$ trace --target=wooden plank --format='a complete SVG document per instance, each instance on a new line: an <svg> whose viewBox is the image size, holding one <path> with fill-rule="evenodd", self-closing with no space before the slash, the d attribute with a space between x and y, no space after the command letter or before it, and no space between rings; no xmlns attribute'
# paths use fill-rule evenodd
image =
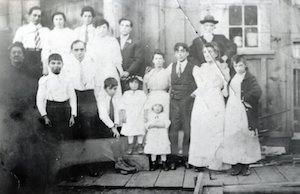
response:
<svg viewBox="0 0 300 194"><path fill-rule="evenodd" d="M255 171L261 180L262 183L266 183L281 182L287 181L287 179L280 173L276 167L272 166L265 166L267 167L254 168Z"/></svg>
<svg viewBox="0 0 300 194"><path fill-rule="evenodd" d="M177 170L163 171L162 170L155 184L155 187L170 187L181 188L183 184L184 175L185 169L183 167L177 168Z"/></svg>
<svg viewBox="0 0 300 194"><path fill-rule="evenodd" d="M223 183L223 185L234 185L238 184L238 180L237 176L231 176L230 173L226 172L219 172L213 171L211 176L212 180L210 182L209 181L207 185L216 185L216 182Z"/></svg>
<svg viewBox="0 0 300 194"><path fill-rule="evenodd" d="M248 176L243 176L241 175L237 176L238 180L240 185L251 184L256 184L261 183L261 179L258 176L253 168L250 168L250 170L251 174Z"/></svg>
<svg viewBox="0 0 300 194"><path fill-rule="evenodd" d="M195 188L195 183L196 185L195 178L197 177L198 173L191 169L186 169L185 172L183 184L183 188Z"/></svg>
<svg viewBox="0 0 300 194"><path fill-rule="evenodd" d="M282 175L290 181L300 181L300 170L299 165L291 166L286 165L284 166L278 166L276 167Z"/></svg>
<svg viewBox="0 0 300 194"><path fill-rule="evenodd" d="M124 175L113 172L112 173L111 171L104 174L98 179L96 180L94 184L98 186L115 187L124 187L132 176L133 176L132 174Z"/></svg>
<svg viewBox="0 0 300 194"><path fill-rule="evenodd" d="M194 194L202 194L204 183L205 177L208 175L205 173L200 172L197 177L197 180L196 185L194 190Z"/></svg>
<svg viewBox="0 0 300 194"><path fill-rule="evenodd" d="M221 187L204 187L203 194L223 194L223 188Z"/></svg>
<svg viewBox="0 0 300 194"><path fill-rule="evenodd" d="M137 173L133 175L126 185L126 187L134 187L141 188L154 187L154 185L160 173L160 170L155 170L157 171L142 171Z"/></svg>

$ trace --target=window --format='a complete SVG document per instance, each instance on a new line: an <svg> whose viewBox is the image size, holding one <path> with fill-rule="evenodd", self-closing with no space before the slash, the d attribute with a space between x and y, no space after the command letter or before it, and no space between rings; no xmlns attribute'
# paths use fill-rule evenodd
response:
<svg viewBox="0 0 300 194"><path fill-rule="evenodd" d="M259 42L258 15L258 9L256 5L233 5L229 7L229 38L234 42L235 42L239 49L240 48L250 48L255 47L253 48L259 47Z"/></svg>

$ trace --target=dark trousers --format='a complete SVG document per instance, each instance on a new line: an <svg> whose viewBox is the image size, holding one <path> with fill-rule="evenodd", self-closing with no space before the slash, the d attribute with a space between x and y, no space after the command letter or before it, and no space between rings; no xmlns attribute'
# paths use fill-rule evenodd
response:
<svg viewBox="0 0 300 194"><path fill-rule="evenodd" d="M188 97L185 98L180 100L174 99L171 98L170 105L170 115L171 125L169 131L169 137L171 144L171 148L170 163L174 163L178 161L178 157L177 157L179 149L178 148L178 134L179 130L183 130L184 134L183 141L183 155L185 160L187 160L188 156L190 139L190 126L191 114L193 106L194 98L188 96Z"/></svg>
<svg viewBox="0 0 300 194"><path fill-rule="evenodd" d="M78 138L81 139L92 139L97 137L97 132L99 129L100 118L99 117L96 99L95 100L94 90L90 90L80 91L76 90L78 110L78 115L76 119L76 128L78 129L79 133L80 134Z"/></svg>
<svg viewBox="0 0 300 194"><path fill-rule="evenodd" d="M73 137L73 128L69 128L69 122L71 115L71 108L69 102L69 101L62 102L48 101L47 102L46 107L47 115L51 122L52 127L49 127L50 132L54 135L53 136L59 140L63 140L72 139Z"/></svg>
<svg viewBox="0 0 300 194"><path fill-rule="evenodd" d="M41 77L42 73L42 68L41 55L41 51L37 51L25 50L25 56L24 63L26 67L26 73L31 77L36 78L34 79L39 79Z"/></svg>

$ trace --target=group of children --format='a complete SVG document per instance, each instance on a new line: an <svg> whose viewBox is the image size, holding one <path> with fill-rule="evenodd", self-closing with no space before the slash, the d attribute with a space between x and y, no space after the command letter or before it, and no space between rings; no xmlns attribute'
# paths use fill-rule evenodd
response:
<svg viewBox="0 0 300 194"><path fill-rule="evenodd" d="M183 149L187 146L187 151L183 150L184 161L187 168L191 165L195 166L197 171L201 170L205 167L214 170L224 170L229 163L233 168L232 175L242 174L246 176L250 173L248 165L259 160L261 156L257 132L257 111L261 90L254 76L248 71L245 58L239 55L233 57L232 61L235 74L231 79L227 64L218 62L218 46L212 42L205 45L203 52L206 62L199 67L192 64L188 58L189 54L188 46L184 43L177 43L174 48L177 61L173 63L166 69L160 67L157 71L167 71L170 97L170 104L166 105L160 97L160 93L147 94L141 89L143 85L143 78L133 75L127 78L129 90L125 91L122 96L114 95L120 86L117 80L111 76L104 80L104 86L99 93L97 101L100 119L104 122L106 129L112 133L115 138L121 134L128 137L128 147L127 154L133 154L135 136L138 146L137 150L139 154L150 154L151 164L149 169L154 171L157 167L156 160L159 155L162 162L162 170L175 170L178 160L178 130L183 129L184 135ZM59 74L64 66L60 54L51 54L48 61L49 67L52 73L40 79L37 97L37 105L47 125L54 125L61 122L53 121L57 119L64 120L65 127L74 125L74 118L77 114L75 90L69 80ZM153 54L153 62L156 67L158 57L164 58L163 54L158 52ZM60 113L52 113L51 107L62 107ZM156 95L149 105L149 95ZM170 155L170 160L167 165L167 155ZM225 98L229 99L225 106ZM172 143L177 140L175 147ZM149 76L150 70L145 77ZM185 139L190 143L186 144ZM176 132L177 137L174 138Z"/></svg>

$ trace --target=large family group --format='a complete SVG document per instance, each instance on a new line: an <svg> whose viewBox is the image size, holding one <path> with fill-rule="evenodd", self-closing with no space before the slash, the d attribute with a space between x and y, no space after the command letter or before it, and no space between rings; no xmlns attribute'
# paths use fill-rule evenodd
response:
<svg viewBox="0 0 300 194"><path fill-rule="evenodd" d="M42 12L40 7L32 7L29 12L29 23L20 27L16 32L11 49L12 65L17 66L22 60L26 67L26 71L38 80L38 88L36 96L36 105L46 127L60 140L99 138L118 138L122 135L128 137L127 154L132 154L136 145L138 154L150 154L150 171L157 168L157 157L159 155L163 170L175 170L180 160L186 168L194 167L199 171L206 169L221 170L232 168L231 175L250 175L249 165L261 159L260 147L257 132L257 118L258 106L261 90L254 76L248 71L247 62L244 56L236 54L238 47L224 36L212 33L217 22L211 14L206 16L200 22L203 26L203 35L196 38L190 46L181 42L174 44L174 62L165 68L165 56L160 50L154 50L152 57L153 65L146 68L142 44L131 36L133 24L129 18L123 18L119 20L120 37L116 38L110 36L109 24L104 18L96 19L93 7L85 6L81 11L82 25L73 30L65 27L66 17L63 12L55 12L52 17L54 27L51 31L47 28L41 26L40 21ZM116 141L111 145L114 155L115 168L125 174L134 171L134 167L125 162L120 151L120 142ZM183 143L179 145L179 131L183 131Z"/></svg>

